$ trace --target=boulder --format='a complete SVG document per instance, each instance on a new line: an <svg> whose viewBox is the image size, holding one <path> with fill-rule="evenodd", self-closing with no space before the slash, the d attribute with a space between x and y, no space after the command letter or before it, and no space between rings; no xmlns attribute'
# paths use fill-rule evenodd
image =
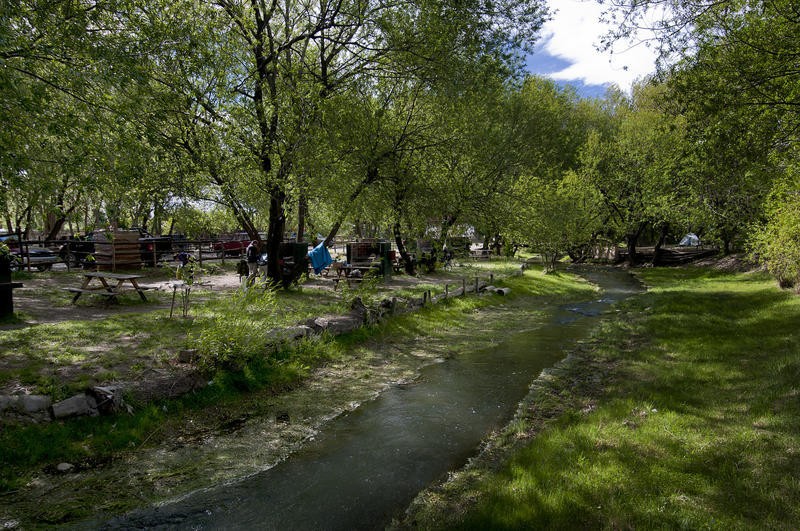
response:
<svg viewBox="0 0 800 531"><path fill-rule="evenodd" d="M63 463L59 463L56 467L56 470L61 473L65 473L69 472L74 469L74 465L70 463L65 462L61 462Z"/></svg>
<svg viewBox="0 0 800 531"><path fill-rule="evenodd" d="M16 409L19 398L17 395L0 395L0 414L6 410Z"/></svg>
<svg viewBox="0 0 800 531"><path fill-rule="evenodd" d="M355 330L359 328L364 324L363 320L356 316L350 315L343 316L335 317L328 320L328 325L327 329L331 334L336 335L344 334Z"/></svg>
<svg viewBox="0 0 800 531"><path fill-rule="evenodd" d="M18 407L23 413L30 414L35 414L47 410L50 406L52 402L51 397L40 395L20 395L18 402Z"/></svg>
<svg viewBox="0 0 800 531"><path fill-rule="evenodd" d="M113 386L96 386L90 389L89 393L95 401L98 412L102 414L110 414L118 412L125 407L123 399L123 392L121 388Z"/></svg>
<svg viewBox="0 0 800 531"><path fill-rule="evenodd" d="M351 315L361 319L362 323L368 322L367 321L369 313L369 309L365 305L360 297L355 297L351 305Z"/></svg>
<svg viewBox="0 0 800 531"><path fill-rule="evenodd" d="M311 319L306 322L306 325L314 331L314 333L321 333L328 329L329 325L329 319L321 317L316 317L318 318Z"/></svg>
<svg viewBox="0 0 800 531"><path fill-rule="evenodd" d="M52 405L53 418L60 419L75 416L85 416L83 415L96 416L99 414L96 401L93 397L86 394L80 394Z"/></svg>

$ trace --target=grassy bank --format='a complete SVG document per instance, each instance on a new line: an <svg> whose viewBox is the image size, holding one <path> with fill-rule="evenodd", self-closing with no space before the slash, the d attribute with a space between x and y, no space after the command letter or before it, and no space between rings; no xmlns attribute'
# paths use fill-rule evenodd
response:
<svg viewBox="0 0 800 531"><path fill-rule="evenodd" d="M151 463L135 467L148 473L134 482L131 475L117 470L132 454L162 445L173 447L178 440L195 462L202 461L191 450L196 443L206 452L214 449L201 444L206 437L236 430L266 420L264 429L274 431L276 411L291 411L292 423L281 429L293 429L297 442L307 435L300 422L318 423L343 405L367 399L394 380L413 377L419 366L484 340L487 345L496 339L498 329L479 334L475 328L484 307L510 305L518 298L535 298L537 305L590 296L594 288L569 275L544 275L537 271L504 282L513 289L511 296L460 297L413 314L404 315L335 339L323 337L248 363L238 371L219 371L213 376L214 384L180 399L149 404L136 409L133 414L107 418L87 418L41 425L5 427L0 436L0 461L4 462L0 484L5 492L0 508L7 503L20 507L18 500L35 500L29 489L50 488L61 482L63 495L48 492L47 514L21 518L23 522L65 522L91 514L94 507L102 507L104 511L117 512L142 504L142 499L156 501L167 492L171 496L220 474L211 467L223 462L220 456L207 456L198 467L188 470L151 472ZM82 474L71 475L67 484L53 469L60 462L73 463ZM413 350L434 341L418 341L453 334L438 349L424 355ZM265 435L259 435L259 452L263 452ZM402 365L387 377L386 367ZM76 507L75 492L82 492L80 506ZM276 439L275 447L289 446ZM308 388L303 399L296 393ZM109 468L107 476L100 473L103 468ZM242 454L237 461L249 461ZM34 504L30 510L41 510Z"/></svg>
<svg viewBox="0 0 800 531"><path fill-rule="evenodd" d="M577 363L568 364L540 396L552 400L529 404L524 415L494 442L500 447L451 484L421 496L414 525L473 529L566 528L796 528L800 512L800 297L777 289L772 279L756 274L730 274L701 269L651 269L637 273L650 288L648 293L626 302L617 320L606 322L588 347L576 353ZM497 455L513 454L508 462ZM497 471L492 463L505 462Z"/></svg>

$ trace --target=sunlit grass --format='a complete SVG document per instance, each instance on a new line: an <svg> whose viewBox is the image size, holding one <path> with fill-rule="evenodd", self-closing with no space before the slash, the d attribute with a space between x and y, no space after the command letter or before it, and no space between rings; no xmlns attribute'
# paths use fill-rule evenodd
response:
<svg viewBox="0 0 800 531"><path fill-rule="evenodd" d="M758 274L731 274L688 268L643 270L637 274L650 286L650 292L627 303L621 321L605 323L595 339L595 356L607 357L617 365L615 376L596 408L583 414L573 410L548 425L497 474L486 474L476 487L481 501L457 522L444 515L438 515L447 526L472 529L569 528L794 528L800 519L800 351L800 297L777 290L773 280Z"/></svg>

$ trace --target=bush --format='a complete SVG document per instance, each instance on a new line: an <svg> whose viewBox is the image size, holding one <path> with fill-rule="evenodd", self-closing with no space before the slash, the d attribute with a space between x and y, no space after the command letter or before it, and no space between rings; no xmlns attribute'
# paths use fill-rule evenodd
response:
<svg viewBox="0 0 800 531"><path fill-rule="evenodd" d="M752 233L750 249L753 256L759 261L765 264L770 273L775 276L781 288L791 288L800 285L800 198L795 194L776 194L780 197L773 197L771 201L772 207L765 224L756 228Z"/></svg>
<svg viewBox="0 0 800 531"><path fill-rule="evenodd" d="M274 293L268 290L249 289L237 291L232 297L212 303L204 310L208 317L190 337L190 342L198 351L201 367L211 372L218 369L239 370L247 365L257 357L266 355L270 342L269 331L276 326L277 305Z"/></svg>

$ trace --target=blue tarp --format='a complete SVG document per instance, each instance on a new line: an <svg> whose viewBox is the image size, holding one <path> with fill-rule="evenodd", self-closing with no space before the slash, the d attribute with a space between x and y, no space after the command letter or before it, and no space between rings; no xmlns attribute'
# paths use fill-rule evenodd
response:
<svg viewBox="0 0 800 531"><path fill-rule="evenodd" d="M333 261L328 251L323 242L318 245L311 251L308 254L312 266L316 275L318 274L324 269L330 265Z"/></svg>

